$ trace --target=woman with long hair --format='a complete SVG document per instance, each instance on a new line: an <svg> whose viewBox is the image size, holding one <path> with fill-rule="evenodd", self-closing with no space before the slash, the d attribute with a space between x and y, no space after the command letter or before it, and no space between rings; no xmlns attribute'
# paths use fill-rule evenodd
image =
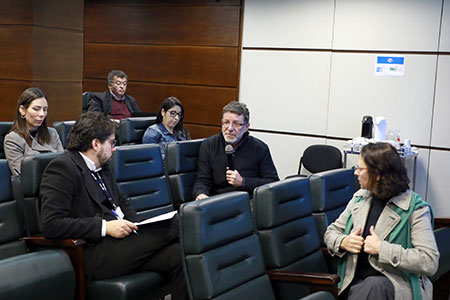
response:
<svg viewBox="0 0 450 300"><path fill-rule="evenodd" d="M4 142L4 147L5 155L9 165L12 175L20 175L20 169L22 160L27 156L40 153L55 152L60 152L64 151L63 147L57 132L54 128L47 128L46 118L48 109L48 102L46 97L40 89L36 88L27 88L20 96L17 103L16 116L10 131L5 137Z"/></svg>
<svg viewBox="0 0 450 300"><path fill-rule="evenodd" d="M324 240L331 255L338 257L339 293L339 299L348 299L363 300L367 299L432 300L432 285L428 277L437 272L439 255L433 231L431 206L417 194L409 190L409 181L406 170L395 148L387 143L371 143L362 148L355 172L361 187L354 195L343 212L334 223L330 224L324 236Z"/></svg>
<svg viewBox="0 0 450 300"><path fill-rule="evenodd" d="M157 115L156 123L148 127L143 136L142 143L151 143L160 144L162 157L164 160L166 144L170 142L182 141L190 139L189 132L183 125L184 111L184 107L179 99L172 96L165 99L160 106Z"/></svg>

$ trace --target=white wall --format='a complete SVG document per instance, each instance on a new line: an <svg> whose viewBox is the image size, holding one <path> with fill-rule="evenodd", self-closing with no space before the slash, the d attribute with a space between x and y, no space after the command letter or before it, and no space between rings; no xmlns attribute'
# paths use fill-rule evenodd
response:
<svg viewBox="0 0 450 300"><path fill-rule="evenodd" d="M251 132L269 144L280 178L296 173L300 155L308 145L328 143L343 149L346 140L360 135L363 115L386 116L389 129L399 129L402 140L409 137L413 144L421 147L417 162L416 185L415 190L435 206L435 215L450 217L450 202L445 198L450 192L448 171L450 158L450 48L450 0L246 0L244 10L240 94L240 101L249 104L251 129L267 130L268 132ZM405 75L401 77L384 77L374 76L376 55L389 55L405 56ZM349 157L349 166L356 162L356 157ZM408 162L409 174L412 178L412 162Z"/></svg>

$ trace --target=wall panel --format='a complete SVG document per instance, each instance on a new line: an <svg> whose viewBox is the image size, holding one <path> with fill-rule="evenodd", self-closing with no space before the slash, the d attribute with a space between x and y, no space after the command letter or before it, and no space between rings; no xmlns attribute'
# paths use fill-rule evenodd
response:
<svg viewBox="0 0 450 300"><path fill-rule="evenodd" d="M0 111L0 121L11 121L15 118L16 114L16 107L17 101L21 93L33 83L25 81L20 81L0 80L0 95L2 95L0 98L0 105L2 108Z"/></svg>
<svg viewBox="0 0 450 300"><path fill-rule="evenodd" d="M449 83L450 81L450 55L440 55L438 58L438 66L434 110L432 130L432 137L431 144L434 146L450 148L450 120L449 116L450 110L450 87Z"/></svg>
<svg viewBox="0 0 450 300"><path fill-rule="evenodd" d="M442 26L440 38L440 43L439 50L445 52L450 52L450 0L444 0L443 14L442 21Z"/></svg>
<svg viewBox="0 0 450 300"><path fill-rule="evenodd" d="M93 44L85 44L85 57L84 74L85 78L105 78L111 69L122 69L134 80L150 82L188 84L235 87L237 83L238 48L200 47L186 47L148 46Z"/></svg>
<svg viewBox="0 0 450 300"><path fill-rule="evenodd" d="M86 7L85 38L87 43L106 43L139 44L187 45L232 46L237 47L239 40L239 28L240 6L171 6L167 5L157 6L144 6L139 9L132 6L119 6L89 5Z"/></svg>
<svg viewBox="0 0 450 300"><path fill-rule="evenodd" d="M333 49L371 50L404 51L437 51L438 46L442 0L379 0L375 2L370 0L336 0L336 7L334 31Z"/></svg>
<svg viewBox="0 0 450 300"><path fill-rule="evenodd" d="M51 127L54 121L76 120L81 113L81 100L82 86L81 82L62 82L48 81L46 82L34 82L34 86L41 88L45 92L48 99L49 111L48 109L47 124Z"/></svg>
<svg viewBox="0 0 450 300"><path fill-rule="evenodd" d="M33 49L34 45L33 38L33 26L0 26L0 78L4 79L23 80L33 80Z"/></svg>
<svg viewBox="0 0 450 300"><path fill-rule="evenodd" d="M286 0L282 1L264 0L245 0L246 9L244 11L245 25L243 33L243 47L264 47L287 48L321 48L330 49L332 41L333 25L334 0Z"/></svg>
<svg viewBox="0 0 450 300"><path fill-rule="evenodd" d="M11 24L20 25L18 24L25 25L23 24L29 25L33 25L33 9L30 8L32 5L30 0L2 0L1 5L2 3L2 8L0 11L0 24L4 24L13 25Z"/></svg>
<svg viewBox="0 0 450 300"><path fill-rule="evenodd" d="M361 132L361 121L364 115L370 115L374 117L381 116L386 117L388 129L399 129L402 141L406 138L410 138L413 144L424 145L429 145L430 140L431 124L436 66L436 55L405 55L405 77L382 77L374 75L376 54L354 53L332 53L332 64L328 121L328 131L327 135L348 138L359 136Z"/></svg>
<svg viewBox="0 0 450 300"><path fill-rule="evenodd" d="M242 55L240 100L249 105L251 116L250 121L252 128L274 130L289 132L304 133L326 135L327 116L323 111L327 111L328 101L329 79L331 54L323 52L279 51L262 51L244 50Z"/></svg>
<svg viewBox="0 0 450 300"><path fill-rule="evenodd" d="M34 34L35 43L34 56L34 79L41 81L76 81L81 84L83 71L82 63L83 59L83 35L81 31L72 31L55 29L51 28L37 27Z"/></svg>

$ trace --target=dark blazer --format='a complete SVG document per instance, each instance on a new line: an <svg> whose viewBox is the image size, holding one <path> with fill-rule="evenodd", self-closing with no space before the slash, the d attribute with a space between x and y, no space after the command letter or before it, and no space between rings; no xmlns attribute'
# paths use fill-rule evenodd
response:
<svg viewBox="0 0 450 300"><path fill-rule="evenodd" d="M111 92L108 90L103 93L92 93L88 106L88 111L94 111L103 112L108 115L112 114L111 113L111 109L112 105L111 103L112 99ZM136 102L135 98L131 96L126 94L125 97L125 103L130 113L137 112L141 111Z"/></svg>
<svg viewBox="0 0 450 300"><path fill-rule="evenodd" d="M81 155L76 151L66 151L65 153L51 161L44 172L41 183L40 191L41 209L40 223L42 232L47 238L63 239L68 238L84 238L89 245L86 249L85 259L87 273L91 275L95 267L99 252L97 245L103 240L101 233L102 219L115 220L116 218L106 206L101 204L106 198L91 174ZM140 220L135 211L123 196L114 180L108 164L106 164L100 172L102 178L115 203L119 205L125 215L125 219L135 222ZM128 247L128 243L124 243L124 247Z"/></svg>

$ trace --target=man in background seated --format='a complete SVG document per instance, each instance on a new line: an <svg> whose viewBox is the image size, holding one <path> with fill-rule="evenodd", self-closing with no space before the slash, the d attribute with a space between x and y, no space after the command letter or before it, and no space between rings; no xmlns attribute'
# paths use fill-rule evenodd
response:
<svg viewBox="0 0 450 300"><path fill-rule="evenodd" d="M246 105L236 101L232 101L223 108L222 125L222 132L204 140L201 145L199 152L197 176L193 189L193 197L197 200L206 198L210 196L232 191L247 191L252 195L254 188L264 184L280 180L272 160L268 146L260 140L249 135L249 111Z"/></svg>
<svg viewBox="0 0 450 300"><path fill-rule="evenodd" d="M164 273L171 281L172 299L187 299L187 291L181 261L181 254L178 233L178 217L137 227L133 222L140 221L139 217L120 191L115 181L108 163L115 149L115 130L117 125L101 112L87 112L82 114L73 127L68 137L67 151L50 162L43 174L40 190L41 210L41 228L45 237L52 239L81 238L86 239L85 260L87 280L104 279L141 271L152 271Z"/></svg>
<svg viewBox="0 0 450 300"><path fill-rule="evenodd" d="M103 112L116 122L120 121L121 119L130 117L132 112L139 112L141 111L136 102L134 97L125 94L127 87L128 77L126 73L120 70L112 70L109 74L107 79L108 83L108 90L103 93L93 93L89 102L88 111L94 111Z"/></svg>

